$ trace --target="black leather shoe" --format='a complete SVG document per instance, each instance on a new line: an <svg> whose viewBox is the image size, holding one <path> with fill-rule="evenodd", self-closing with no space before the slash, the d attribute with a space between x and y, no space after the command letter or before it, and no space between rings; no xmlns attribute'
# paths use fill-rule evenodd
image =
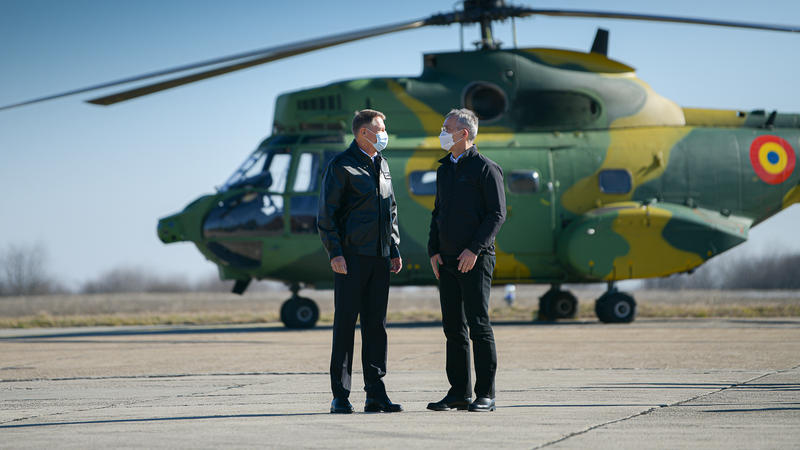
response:
<svg viewBox="0 0 800 450"><path fill-rule="evenodd" d="M453 409L462 410L466 410L470 404L472 398L462 398L456 397L446 396L438 402L429 403L427 406L427 409L437 411L447 411Z"/></svg>
<svg viewBox="0 0 800 450"><path fill-rule="evenodd" d="M353 413L353 407L347 398L335 398L332 402L330 412L336 414L348 414Z"/></svg>
<svg viewBox="0 0 800 450"><path fill-rule="evenodd" d="M376 398L367 398L366 401L364 411L367 412L402 412L403 410L401 405L399 404L392 403L388 396Z"/></svg>
<svg viewBox="0 0 800 450"><path fill-rule="evenodd" d="M495 404L495 400L487 397L478 397L475 401L470 404L468 410L474 412L482 412L495 411L496 407Z"/></svg>

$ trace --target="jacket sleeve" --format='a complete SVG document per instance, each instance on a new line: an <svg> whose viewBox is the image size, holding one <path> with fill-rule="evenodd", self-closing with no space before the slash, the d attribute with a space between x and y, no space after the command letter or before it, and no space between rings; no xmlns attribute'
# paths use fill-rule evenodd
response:
<svg viewBox="0 0 800 450"><path fill-rule="evenodd" d="M437 218L439 213L440 197L440 191L438 184L441 177L439 175L437 169L437 186L433 210L431 216L428 246L428 256L431 257L436 254L440 253L440 249L439 234Z"/></svg>
<svg viewBox="0 0 800 450"><path fill-rule="evenodd" d="M341 239L342 234L337 221L337 212L340 206L346 183L346 178L343 170L338 170L335 159L328 166L325 173L320 194L317 222L318 229L323 245L328 253L330 259L343 255Z"/></svg>
<svg viewBox="0 0 800 450"><path fill-rule="evenodd" d="M399 250L400 237L398 221L397 206L393 189L390 184L391 194L391 225L390 248L390 258L397 258L401 256Z"/></svg>
<svg viewBox="0 0 800 450"><path fill-rule="evenodd" d="M495 164L488 164L484 169L481 179L481 188L483 200L486 208L486 213L481 223L474 234L468 247L476 256L482 250L491 246L495 238L506 218L506 205L502 169Z"/></svg>

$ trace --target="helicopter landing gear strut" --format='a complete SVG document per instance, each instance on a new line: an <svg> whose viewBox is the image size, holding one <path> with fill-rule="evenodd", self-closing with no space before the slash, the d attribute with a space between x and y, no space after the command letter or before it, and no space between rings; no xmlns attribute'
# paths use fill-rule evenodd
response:
<svg viewBox="0 0 800 450"><path fill-rule="evenodd" d="M560 284L553 284L549 290L539 298L539 305L538 320L548 321L562 319L574 318L577 312L578 304L577 298L570 291L561 290Z"/></svg>
<svg viewBox="0 0 800 450"><path fill-rule="evenodd" d="M609 282L607 291L596 300L595 307L596 314L599 320L604 323L628 323L634 320L636 312L636 303L633 297L629 294L617 290L613 282Z"/></svg>
<svg viewBox="0 0 800 450"><path fill-rule="evenodd" d="M296 329L306 329L314 327L319 317L319 309L316 303L312 300L298 295L300 288L299 284L294 283L289 287L292 293L292 297L285 301L282 306L280 312L280 319L287 328Z"/></svg>

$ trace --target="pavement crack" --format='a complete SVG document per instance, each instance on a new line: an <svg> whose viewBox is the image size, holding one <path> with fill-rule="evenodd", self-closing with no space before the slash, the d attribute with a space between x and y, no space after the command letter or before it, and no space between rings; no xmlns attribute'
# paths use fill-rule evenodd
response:
<svg viewBox="0 0 800 450"><path fill-rule="evenodd" d="M687 399L670 404L656 406L625 417L591 426L587 428L565 435L558 439L533 447L533 449L539 449L551 446L568 440L574 437L586 434L594 430L630 420L639 417L647 415L655 411L678 406L709 396L723 392L727 390L743 386L769 376L797 369L800 365L790 369L772 371L742 382L732 384L713 391L697 395Z"/></svg>

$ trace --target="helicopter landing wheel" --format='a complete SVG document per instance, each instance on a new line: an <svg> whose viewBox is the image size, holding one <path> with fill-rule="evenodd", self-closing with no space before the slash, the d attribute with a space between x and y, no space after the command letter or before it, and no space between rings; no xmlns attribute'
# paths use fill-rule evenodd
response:
<svg viewBox="0 0 800 450"><path fill-rule="evenodd" d="M578 300L571 292L562 290L561 291L559 285L555 285L540 298L538 320L554 320L575 318L578 308Z"/></svg>
<svg viewBox="0 0 800 450"><path fill-rule="evenodd" d="M283 303L280 313L281 320L287 328L296 329L304 329L313 328L318 320L319 316L319 308L313 300L302 297L292 297Z"/></svg>
<svg viewBox="0 0 800 450"><path fill-rule="evenodd" d="M633 297L627 293L616 291L609 291L598 298L595 304L595 311L599 320L604 323L629 323L634 320L636 312L636 303Z"/></svg>

